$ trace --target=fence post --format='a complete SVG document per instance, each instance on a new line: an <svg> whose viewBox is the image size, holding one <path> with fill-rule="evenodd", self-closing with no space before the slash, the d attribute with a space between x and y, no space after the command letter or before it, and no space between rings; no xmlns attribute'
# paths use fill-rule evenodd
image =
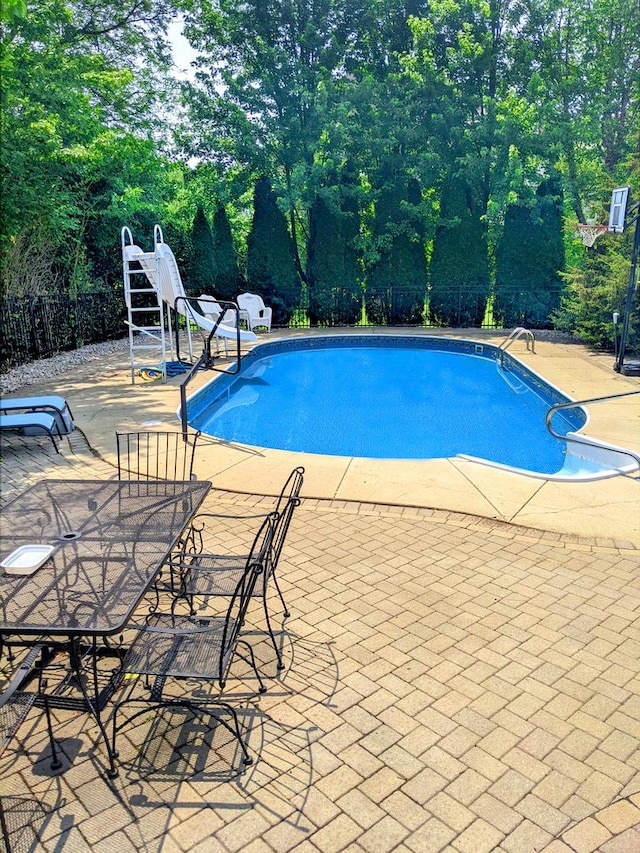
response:
<svg viewBox="0 0 640 853"><path fill-rule="evenodd" d="M35 307L34 304L35 300L33 296L28 296L28 312L29 316L33 355L35 360L40 359L40 350L36 327Z"/></svg>

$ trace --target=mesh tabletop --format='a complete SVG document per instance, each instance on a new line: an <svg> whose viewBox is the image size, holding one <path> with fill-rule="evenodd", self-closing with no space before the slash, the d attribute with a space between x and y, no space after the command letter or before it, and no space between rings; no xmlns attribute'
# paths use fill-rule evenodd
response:
<svg viewBox="0 0 640 853"><path fill-rule="evenodd" d="M0 562L4 562L20 546L54 546L50 557L31 575L10 574L11 568L0 568L0 634L109 635L121 630L175 543L211 487L211 483L195 481L84 481L48 480L37 484L12 501L3 509L0 533Z"/></svg>

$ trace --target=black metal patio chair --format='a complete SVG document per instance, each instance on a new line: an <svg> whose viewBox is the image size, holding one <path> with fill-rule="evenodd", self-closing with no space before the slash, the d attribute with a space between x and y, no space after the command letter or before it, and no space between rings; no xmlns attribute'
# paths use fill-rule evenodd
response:
<svg viewBox="0 0 640 853"><path fill-rule="evenodd" d="M253 535L253 531L265 515L229 515L213 513L199 513L193 521L178 563L172 560L172 573L181 578L180 588L176 593L189 601L191 615L195 613L194 600L201 597L206 600L217 596L228 597L232 595L243 571L248 539ZM262 599L267 629L276 654L278 671L284 668L281 652L273 630L268 602L269 582L273 581L282 605L284 619L290 615L278 582L276 570L290 526L294 511L300 503L300 493L304 478L304 468L298 467L291 472L282 488L273 511L277 515L272 543L262 575L254 589L254 597Z"/></svg>
<svg viewBox="0 0 640 853"><path fill-rule="evenodd" d="M268 514L256 534L242 573L230 599L226 614L220 617L196 618L175 614L175 607L171 613L151 613L143 625L128 627L136 629L136 635L123 661L122 676L143 675L150 695L141 697L133 695L136 685L113 709L113 752L117 757L116 742L118 733L138 717L148 713L150 705L156 708L178 707L214 717L237 739L246 766L252 762L241 733L235 708L220 696L209 695L203 698L183 695L166 695L165 688L168 680L209 682L218 685L223 691L232 661L237 656L250 665L257 679L260 694L266 689L259 675L251 646L239 637L249 601L265 567L274 534L275 514ZM118 725L118 714L126 704L143 704L142 708L130 715ZM246 647L248 658L239 652L238 645ZM224 717L226 713L231 717L231 724Z"/></svg>
<svg viewBox="0 0 640 853"><path fill-rule="evenodd" d="M44 649L41 645L34 645L29 651L15 670L0 696L0 757L40 695L43 702L52 757L51 769L56 771L61 765L57 752L52 726L49 706L43 691L46 686L45 681L39 680L39 693L22 690L23 683L32 673L35 664ZM0 837L7 852L30 849L25 843L26 835L24 821L13 831L14 815L20 812L21 798L11 797L11 806L8 810L0 797ZM38 836L31 827L25 827L31 831L27 834L30 839Z"/></svg>
<svg viewBox="0 0 640 853"><path fill-rule="evenodd" d="M132 494L136 493L136 484L144 482L145 488L149 482L196 480L193 469L196 446L201 432L189 433L185 439L182 432L157 431L123 432L116 431L116 440L118 463L118 480L130 483ZM170 568L168 580L159 575L154 587L158 593L163 589L174 592L173 572ZM183 544L182 539L177 543L175 551L179 551ZM122 519L121 524L131 523L126 519Z"/></svg>
<svg viewBox="0 0 640 853"><path fill-rule="evenodd" d="M185 438L181 432L156 431L146 432L116 432L116 439L118 462L118 479L128 481L151 480L168 480L183 481L193 479L193 468L195 451L200 432L191 433Z"/></svg>

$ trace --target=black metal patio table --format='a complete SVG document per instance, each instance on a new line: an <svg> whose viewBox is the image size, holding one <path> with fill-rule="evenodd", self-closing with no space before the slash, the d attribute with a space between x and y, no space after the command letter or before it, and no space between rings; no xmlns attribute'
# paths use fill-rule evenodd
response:
<svg viewBox="0 0 640 853"><path fill-rule="evenodd" d="M80 676L82 642L88 642L93 664L93 691L89 692L82 677L77 678L82 694L79 705L90 711L97 720L109 754L111 776L115 774L113 758L99 713L110 693L99 689L97 668L98 642L121 634L177 540L212 486L208 481L43 480L21 494L3 508L0 530L0 636L7 641L37 637L64 643L69 652L71 668ZM73 707L67 700L62 707Z"/></svg>

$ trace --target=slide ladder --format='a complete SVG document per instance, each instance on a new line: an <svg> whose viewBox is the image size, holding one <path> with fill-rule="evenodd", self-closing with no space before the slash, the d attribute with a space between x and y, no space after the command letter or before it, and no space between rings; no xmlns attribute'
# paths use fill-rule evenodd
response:
<svg viewBox="0 0 640 853"><path fill-rule="evenodd" d="M125 225L121 232L124 292L128 315L131 380L135 382L136 371L147 367L161 372L163 382L167 377L167 335L169 339L172 359L177 356L181 373L194 362L193 335L197 332L202 339L207 365L212 363L211 338L222 339L226 342L230 340L235 343L235 357L239 364L241 353L241 343L252 343L258 340L254 332L238 328L239 309L235 303L224 302L225 309L235 310L235 326L223 322L225 313L213 320L202 313L202 305L209 297L189 297L185 292L175 256L164 240L160 225L154 225L153 252L145 252L134 242L130 229ZM189 361L180 360L180 333L186 337ZM175 330L175 351L174 346L172 324Z"/></svg>
<svg viewBox="0 0 640 853"><path fill-rule="evenodd" d="M162 372L162 381L166 382L166 334L162 293L153 285L158 279L156 252L145 252L133 242L131 230L125 225L121 231L123 270L124 296L127 309L127 322L129 338L129 361L132 385L134 384L136 373L145 368L154 368Z"/></svg>

